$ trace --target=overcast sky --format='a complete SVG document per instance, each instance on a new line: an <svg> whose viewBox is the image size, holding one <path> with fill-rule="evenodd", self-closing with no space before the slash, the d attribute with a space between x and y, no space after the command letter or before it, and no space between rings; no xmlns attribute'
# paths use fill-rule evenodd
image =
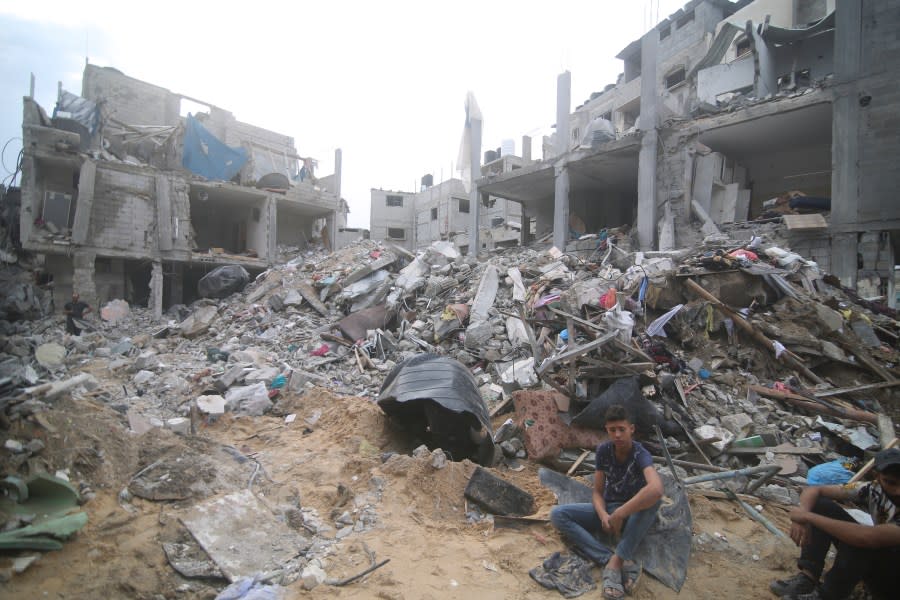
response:
<svg viewBox="0 0 900 600"><path fill-rule="evenodd" d="M35 97L48 113L53 111L58 80L68 90L79 94L86 55L92 64L114 67L128 75L230 110L239 120L292 136L300 155L318 158L320 176L333 172L334 149L343 150L343 194L350 204L349 226L368 227L370 187L414 191L422 175L432 172L436 182L452 177L463 127L466 92L473 91L484 116L483 149L499 147L503 139L514 138L520 156L522 134L534 137L533 158L541 158L541 138L555 121L556 76L566 69L572 73L572 109L616 78L623 66L614 56L651 26L684 5L687 0L413 1L241 2L80 2L0 0L0 144L21 136L22 97L28 94L30 72L36 75ZM4 179L13 168L21 141L12 141L3 156Z"/></svg>

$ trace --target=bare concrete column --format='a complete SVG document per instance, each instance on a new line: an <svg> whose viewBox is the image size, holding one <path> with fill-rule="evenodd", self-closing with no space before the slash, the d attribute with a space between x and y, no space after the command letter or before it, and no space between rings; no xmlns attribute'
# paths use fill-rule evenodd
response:
<svg viewBox="0 0 900 600"><path fill-rule="evenodd" d="M163 276L162 263L155 260L152 264L150 281L149 286L150 290L149 305L154 319L157 320L161 319L163 306Z"/></svg>
<svg viewBox="0 0 900 600"><path fill-rule="evenodd" d="M480 177L482 130L482 122L480 118L471 118L470 123L471 131L470 135L471 145L470 151L471 175L470 208L469 243L469 255L477 258L480 247L479 233L480 219L480 194L476 182Z"/></svg>
<svg viewBox="0 0 900 600"><path fill-rule="evenodd" d="M861 2L841 1L836 4L835 24L833 108L832 133L832 200L831 223L836 229L843 225L852 225L858 222L859 204L859 171L858 167L860 132L859 125L860 115L857 76L860 71L862 30ZM844 286L855 288L857 281L857 269L858 233L844 233L832 236L832 270Z"/></svg>
<svg viewBox="0 0 900 600"><path fill-rule="evenodd" d="M642 38L641 55L641 95L639 124L642 134L638 170L638 197L637 226L640 250L653 250L657 224L657 185L656 180L658 141L658 95L657 66L658 33L655 29Z"/></svg>
<svg viewBox="0 0 900 600"><path fill-rule="evenodd" d="M183 286L183 265L180 263L168 263L165 268L170 272L167 300L169 306L184 303Z"/></svg>
<svg viewBox="0 0 900 600"><path fill-rule="evenodd" d="M326 225L330 237L329 244L327 249L333 251L337 248L335 243L337 231L336 232L337 216L337 211L331 211L326 218Z"/></svg>
<svg viewBox="0 0 900 600"><path fill-rule="evenodd" d="M342 150L339 148L335 150L334 165L334 194L339 201L341 197L341 190L342 182L341 184L342 172Z"/></svg>
<svg viewBox="0 0 900 600"><path fill-rule="evenodd" d="M568 70L558 76L557 83L557 107L555 157L558 162L554 170L555 183L554 188L554 212L553 243L560 251L565 251L568 231L569 205L569 196L570 186L568 169L565 162L570 134L571 75Z"/></svg>
<svg viewBox="0 0 900 600"><path fill-rule="evenodd" d="M532 161L532 140L530 136L526 135L522 137L522 158L525 163Z"/></svg>
<svg viewBox="0 0 900 600"><path fill-rule="evenodd" d="M74 254L73 261L73 270L72 283L73 291L78 293L83 301L87 302L95 311L99 312L98 300L94 276L95 272L95 262L96 256L94 253L81 252Z"/></svg>

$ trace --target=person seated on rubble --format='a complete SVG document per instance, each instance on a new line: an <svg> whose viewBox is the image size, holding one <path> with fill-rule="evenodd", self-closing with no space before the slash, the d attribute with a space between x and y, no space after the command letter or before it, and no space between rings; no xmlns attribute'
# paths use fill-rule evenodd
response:
<svg viewBox="0 0 900 600"><path fill-rule="evenodd" d="M633 440L635 427L623 406L617 404L609 407L605 415L605 427L610 439L596 447L595 471L592 503L574 503L554 507L550 515L551 522L577 553L603 566L603 598L620 598L634 590L642 571L642 565L635 560L636 549L655 521L663 493L663 483L653 464L651 454L638 442Z"/></svg>
<svg viewBox="0 0 900 600"><path fill-rule="evenodd" d="M800 600L837 599L848 598L858 582L863 581L876 598L895 597L900 585L900 461L900 448L881 450L875 457L875 481L863 484L812 486L802 490L798 507L791 511L791 538L801 549L798 567L800 572L791 578L772 582L770 588L776 595ZM868 508L874 525L859 524L835 501L854 501ZM832 567L819 585L826 556L832 543L837 553Z"/></svg>
<svg viewBox="0 0 900 600"><path fill-rule="evenodd" d="M92 311L92 309L87 303L80 301L80 297L77 292L73 292L72 296L72 300L64 305L64 312L66 315L66 329L68 333L76 336L81 334L81 329L75 324L75 319L82 319L84 315Z"/></svg>

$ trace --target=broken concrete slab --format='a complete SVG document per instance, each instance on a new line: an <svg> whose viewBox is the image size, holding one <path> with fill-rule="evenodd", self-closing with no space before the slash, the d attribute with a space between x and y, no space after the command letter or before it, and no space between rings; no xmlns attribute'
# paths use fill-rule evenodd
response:
<svg viewBox="0 0 900 600"><path fill-rule="evenodd" d="M200 335L206 331L218 314L218 307L214 305L207 305L199 308L179 325L179 329L182 336L186 338L191 339Z"/></svg>
<svg viewBox="0 0 900 600"><path fill-rule="evenodd" d="M357 269L344 278L341 282L345 288L355 283L396 262L396 255L390 252L384 252L380 257L376 259L371 263Z"/></svg>
<svg viewBox="0 0 900 600"><path fill-rule="evenodd" d="M508 516L525 516L534 513L534 497L520 488L498 477L481 467L477 467L473 473L465 489L465 497L480 504L493 514Z"/></svg>
<svg viewBox="0 0 900 600"><path fill-rule="evenodd" d="M230 582L261 572L283 570L288 565L297 561L310 546L310 541L277 520L273 514L248 489L217 498L194 507L180 519L185 526Z"/></svg>
<svg viewBox="0 0 900 600"><path fill-rule="evenodd" d="M300 282L295 284L296 289L299 293L317 312L323 316L327 317L331 314L328 309L319 298L314 288L306 282Z"/></svg>
<svg viewBox="0 0 900 600"><path fill-rule="evenodd" d="M220 395L201 395L195 401L198 409L203 413L211 415L219 415L224 414L226 406L225 398Z"/></svg>

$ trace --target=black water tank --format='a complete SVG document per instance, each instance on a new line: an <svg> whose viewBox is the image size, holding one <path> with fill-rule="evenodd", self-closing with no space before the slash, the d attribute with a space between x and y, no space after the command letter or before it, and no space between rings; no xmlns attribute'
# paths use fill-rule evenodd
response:
<svg viewBox="0 0 900 600"><path fill-rule="evenodd" d="M493 150L489 150L484 153L484 163L487 164L494 161L498 158L498 152Z"/></svg>
<svg viewBox="0 0 900 600"><path fill-rule="evenodd" d="M425 174L421 180L421 184L423 188L429 188L433 186L433 174Z"/></svg>

